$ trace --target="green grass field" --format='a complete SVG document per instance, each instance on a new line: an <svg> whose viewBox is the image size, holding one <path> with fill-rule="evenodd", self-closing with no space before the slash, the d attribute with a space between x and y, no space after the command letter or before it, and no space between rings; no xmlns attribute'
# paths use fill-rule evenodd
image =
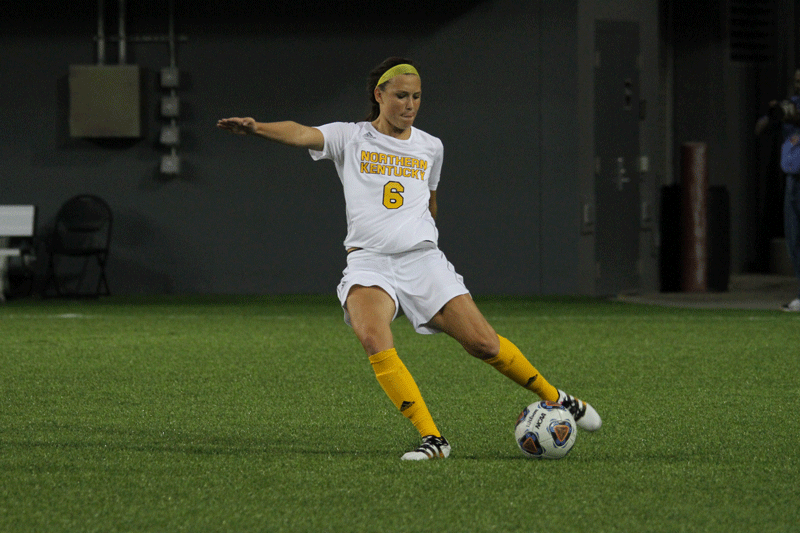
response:
<svg viewBox="0 0 800 533"><path fill-rule="evenodd" d="M384 396L355 337L344 324L336 300L327 297L201 298L111 298L94 301L12 301L0 307L0 532L207 532L433 532L535 531L584 532L786 532L800 529L800 431L796 417L800 403L800 316L762 311L665 309L584 299L481 299L478 304L498 332L514 341L553 384L590 401L605 419L598 433L580 432L571 454L561 462L524 459L513 441L513 425L520 410L535 398L483 363L471 358L448 336L417 336L403 317L394 324L398 352L415 377L438 424L453 446L449 460L405 464L398 457L419 442L415 431Z"/></svg>

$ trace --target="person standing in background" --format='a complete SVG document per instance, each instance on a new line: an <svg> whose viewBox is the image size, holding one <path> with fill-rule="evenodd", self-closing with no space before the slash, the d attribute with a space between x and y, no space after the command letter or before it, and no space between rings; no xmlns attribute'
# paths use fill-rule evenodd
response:
<svg viewBox="0 0 800 533"><path fill-rule="evenodd" d="M798 283L798 293L794 299L782 307L783 311L800 312L800 109L800 67L794 73L791 96L783 101L770 101L768 114L759 118L756 124L755 132L758 136L771 127L782 127L783 142L781 148L780 167L785 174L784 213L784 230L788 251Z"/></svg>

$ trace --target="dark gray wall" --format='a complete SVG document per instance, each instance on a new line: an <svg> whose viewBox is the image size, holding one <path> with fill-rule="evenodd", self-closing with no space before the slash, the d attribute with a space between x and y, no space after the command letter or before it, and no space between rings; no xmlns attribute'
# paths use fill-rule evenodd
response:
<svg viewBox="0 0 800 533"><path fill-rule="evenodd" d="M114 209L117 221L108 273L114 293L332 293L345 263L341 242L345 233L342 192L330 162L313 163L305 152L215 130L218 117L249 114L261 120L295 120L311 125L337 120L361 120L366 110L364 81L367 71L387 55L409 55L423 65L424 98L417 126L443 139L446 154L440 192L440 244L476 294L595 294L594 238L582 230L582 204L593 201L593 33L596 20L632 20L640 23L642 55L641 86L648 113L640 128L640 153L649 157L651 170L642 177L642 201L654 215L643 223L641 240L642 290L657 289L657 207L661 185L677 180L677 149L683 141L708 141L710 182L730 188L732 204L732 272L756 270L761 257L754 243L765 212L781 208L765 204L762 176L770 152L752 137L752 124L766 101L778 95L794 53L784 55L784 64L748 65L729 61L726 31L728 0L579 0L428 2L409 8L357 0L346 2L302 0L274 5L248 0L221 7L213 0L178 1L177 32L188 39L178 44L177 63L184 81L180 87L183 171L178 178L165 179L156 172L165 149L157 144L160 129L158 71L170 61L165 43L129 43L128 62L142 66L145 138L137 142L102 143L69 138L67 80L69 65L95 62L96 1L46 1L8 6L0 25L0 118L4 126L0 147L0 202L39 205L40 228L45 229L61 203L74 194L88 192L105 197ZM166 1L129 1L128 34L164 34L167 30ZM116 33L116 12L109 7L107 31ZM115 63L116 46L109 42L107 60Z"/></svg>
<svg viewBox="0 0 800 533"><path fill-rule="evenodd" d="M160 129L158 71L170 63L166 44L129 42L127 61L142 66L145 138L137 142L98 142L68 137L68 66L95 62L96 13L89 4L70 12L51 4L50 16L18 13L4 22L0 41L0 118L6 132L0 145L0 203L36 203L43 230L63 201L77 193L95 193L109 201L117 217L108 274L114 293L332 293L345 262L341 242L345 233L342 192L331 163L311 161L306 152L220 132L213 127L219 117L252 115L260 120L294 120L311 125L337 120L361 120L366 110L364 81L368 70L388 55L408 55L421 63L424 83L423 109L416 125L444 140L446 157L439 195L441 245L475 293L565 293L576 292L574 243L578 234L577 212L564 216L558 200L575 189L574 147L571 136L575 85L575 1L517 2L470 2L451 9L415 7L421 24L400 24L401 11L381 15L367 11L357 20L335 17L333 6L312 17L308 11L253 16L242 6L238 12L214 13L213 3L199 2L196 13L180 7L175 30L188 39L178 45L177 62L184 83L180 86L183 172L177 178L164 178L156 172L164 149L157 144ZM167 14L163 7L147 11L130 3L127 34L166 34ZM116 63L116 44L107 44L107 63ZM109 9L107 28L116 34L116 13Z"/></svg>

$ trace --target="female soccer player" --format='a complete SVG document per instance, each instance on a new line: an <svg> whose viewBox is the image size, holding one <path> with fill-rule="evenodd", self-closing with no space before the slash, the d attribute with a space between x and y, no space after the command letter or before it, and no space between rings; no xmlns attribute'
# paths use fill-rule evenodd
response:
<svg viewBox="0 0 800 533"><path fill-rule="evenodd" d="M293 122L258 122L252 118L233 117L219 120L217 126L232 133L254 135L286 145L307 148L313 160L332 159L344 189L348 230L344 243L347 253L347 265L337 291L346 319L364 348L380 385L397 408L414 424L422 439L421 446L402 455L403 460L423 460L449 457L451 446L438 430L414 380L395 349L391 326L401 307L417 332L424 334L444 332L460 343L468 353L486 362L511 379L544 399L562 404L570 410L580 428L593 432L601 427L601 418L589 404L564 393L547 382L513 343L497 334L478 309L459 275L437 246L437 190L444 151L440 139L413 127L421 99L421 78L411 59L388 58L370 73L368 89L372 108L367 121L355 123L332 123L313 128Z"/></svg>

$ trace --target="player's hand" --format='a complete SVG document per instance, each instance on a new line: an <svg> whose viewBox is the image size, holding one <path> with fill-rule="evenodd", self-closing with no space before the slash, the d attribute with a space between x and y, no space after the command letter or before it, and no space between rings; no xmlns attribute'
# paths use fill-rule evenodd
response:
<svg viewBox="0 0 800 533"><path fill-rule="evenodd" d="M248 118L233 117L221 119L217 122L217 127L231 132L235 134L243 135L256 133L256 122L253 118L247 117Z"/></svg>

